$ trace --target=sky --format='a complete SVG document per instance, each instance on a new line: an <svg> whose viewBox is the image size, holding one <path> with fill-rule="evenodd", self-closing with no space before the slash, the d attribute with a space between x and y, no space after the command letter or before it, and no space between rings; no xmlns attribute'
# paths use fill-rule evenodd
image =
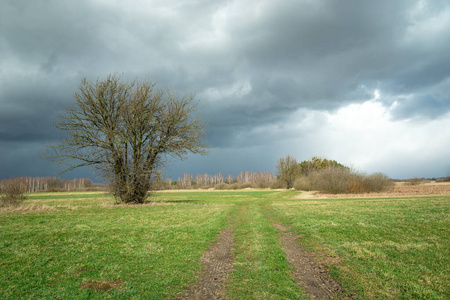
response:
<svg viewBox="0 0 450 300"><path fill-rule="evenodd" d="M61 134L52 126L58 115L75 102L73 97L83 77L95 81L113 73L123 74L124 78L148 80L177 91L181 95L195 92L200 103L198 108L208 126L204 141L210 148L208 156L192 155L185 161L170 161L164 174L174 179L188 173L235 175L242 171L275 172L276 160L285 155L294 156L299 162L317 156L332 159L366 173L381 172L395 179L450 176L450 2L443 0L428 1L398 0L307 0L289 1L267 0L226 1L118 0L1 0L0 5L0 179L23 176L57 176L59 168L40 156L47 144L55 141ZM61 178L96 177L92 170L85 168L62 174Z"/></svg>

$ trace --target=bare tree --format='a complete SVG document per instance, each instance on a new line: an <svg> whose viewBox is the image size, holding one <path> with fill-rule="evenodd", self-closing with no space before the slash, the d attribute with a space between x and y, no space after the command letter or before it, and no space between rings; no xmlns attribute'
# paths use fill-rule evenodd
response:
<svg viewBox="0 0 450 300"><path fill-rule="evenodd" d="M287 157L281 157L278 161L276 167L277 171L277 175L280 180L285 183L287 188L289 189L293 187L293 184L296 178L300 173L299 164L298 164L296 159L289 155L285 156Z"/></svg>
<svg viewBox="0 0 450 300"><path fill-rule="evenodd" d="M169 156L184 160L188 153L206 154L206 146L200 141L205 134L205 124L200 116L196 115L197 102L194 95L179 97L169 90L156 89L156 84L146 81L142 82L136 81L129 83L122 80L121 76L109 75L103 80L97 80L94 84L86 79L82 80L79 90L75 95L76 106L67 109L55 124L56 127L66 132L66 137L53 146L50 158L68 166L65 171L84 166L95 166L105 178L111 182L114 194L122 203L144 203L153 178Z"/></svg>

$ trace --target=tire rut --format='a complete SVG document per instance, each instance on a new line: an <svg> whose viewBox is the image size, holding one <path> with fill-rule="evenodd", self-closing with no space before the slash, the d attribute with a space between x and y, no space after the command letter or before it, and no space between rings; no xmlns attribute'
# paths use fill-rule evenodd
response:
<svg viewBox="0 0 450 300"><path fill-rule="evenodd" d="M334 279L330 277L326 269L320 264L316 262L312 254L300 248L297 243L299 236L286 231L292 227L287 227L277 224L273 224L275 228L277 228L280 234L280 241L283 250L286 254L288 260L294 268L294 277L298 285L303 288L306 294L310 295L312 299L329 299L342 298L344 297L342 287Z"/></svg>
<svg viewBox="0 0 450 300"><path fill-rule="evenodd" d="M187 288L188 291L181 294L175 295L175 299L194 299L198 300L203 299L228 299L225 284L233 268L233 250L233 243L232 226L224 229L219 233L218 241L210 247L208 251L203 254L201 258L202 265L202 270L197 281Z"/></svg>

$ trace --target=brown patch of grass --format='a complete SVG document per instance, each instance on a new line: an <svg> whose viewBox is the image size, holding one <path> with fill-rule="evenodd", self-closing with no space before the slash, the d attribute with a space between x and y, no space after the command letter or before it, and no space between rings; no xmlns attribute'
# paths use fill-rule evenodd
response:
<svg viewBox="0 0 450 300"><path fill-rule="evenodd" d="M285 226L278 224L273 224L274 227L280 231L285 231L289 230L293 228L292 226Z"/></svg>
<svg viewBox="0 0 450 300"><path fill-rule="evenodd" d="M299 199L304 199L327 198L373 198L394 197L417 196L449 195L450 195L450 182L435 183L437 182L432 182L430 183L426 183L419 185L406 185L397 183L391 190L385 192L375 193L347 194L330 194L322 193L317 191L313 192L303 192L299 195L294 198Z"/></svg>
<svg viewBox="0 0 450 300"><path fill-rule="evenodd" d="M41 205L37 205L31 204L33 205L23 205L15 207L4 207L0 208L0 212L7 211L16 211L14 212L23 211L53 211L57 209L58 207L53 206Z"/></svg>
<svg viewBox="0 0 450 300"><path fill-rule="evenodd" d="M105 292L111 289L122 289L123 285L123 281L120 279L115 279L117 280L109 281L104 280L98 281L91 281L83 283L80 286L81 288L94 290L101 291Z"/></svg>

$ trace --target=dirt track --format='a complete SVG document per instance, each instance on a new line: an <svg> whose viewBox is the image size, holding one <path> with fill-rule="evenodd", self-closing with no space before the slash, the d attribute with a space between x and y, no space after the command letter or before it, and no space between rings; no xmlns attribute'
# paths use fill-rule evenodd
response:
<svg viewBox="0 0 450 300"><path fill-rule="evenodd" d="M334 279L330 277L325 267L315 260L314 255L302 249L298 245L298 240L299 236L287 231L291 227L286 227L275 223L273 227L277 228L280 234L280 241L283 250L286 254L288 260L294 268L294 277L298 285L302 287L304 291L314 299L335 299L343 296L342 287Z"/></svg>
<svg viewBox="0 0 450 300"><path fill-rule="evenodd" d="M193 299L197 300L204 299L227 299L225 285L229 275L233 268L233 249L232 226L223 230L219 234L218 241L206 252L205 252L201 258L203 269L198 280L189 287L187 292L177 295L175 299Z"/></svg>
<svg viewBox="0 0 450 300"><path fill-rule="evenodd" d="M289 232L290 228L277 224L272 225L278 229L280 237L280 245L286 255L294 270L293 275L297 284L313 299L351 299L353 295L345 296L339 283L329 276L327 270L321 262L312 254L302 249L298 242L299 236ZM233 269L233 242L232 227L228 227L220 232L217 243L211 246L209 250L205 252L201 259L203 266L200 276L184 293L175 296L176 299L228 299L225 285L229 275ZM384 193L358 194L342 194L338 195L324 194L316 192L303 192L298 198L310 199L315 198L386 197L421 196L442 195L450 195L450 183L430 183L418 185L396 185L390 192Z"/></svg>

